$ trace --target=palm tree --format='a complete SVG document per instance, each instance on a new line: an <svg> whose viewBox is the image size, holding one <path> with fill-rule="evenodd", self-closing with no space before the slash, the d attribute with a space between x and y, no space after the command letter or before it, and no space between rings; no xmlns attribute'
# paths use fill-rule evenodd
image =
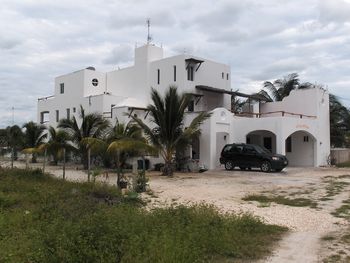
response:
<svg viewBox="0 0 350 263"><path fill-rule="evenodd" d="M144 137L142 135L142 129L133 122L128 122L127 124L116 122L115 126L110 129L107 136L106 140L109 144L107 151L115 156L115 162L117 170L117 185L120 186L121 179L123 179L123 171L122 169L125 164L128 157L144 153L142 152L148 151L148 152L153 150L146 142Z"/></svg>
<svg viewBox="0 0 350 263"><path fill-rule="evenodd" d="M17 158L17 153L19 149L23 147L24 139L23 133L20 127L16 125L12 125L14 126L9 126L5 129L2 130L0 136L0 142L2 146L7 148L7 150L10 149L11 151L11 167L13 167L14 160Z"/></svg>
<svg viewBox="0 0 350 263"><path fill-rule="evenodd" d="M350 113L348 109L344 106L342 104L335 95L331 94L330 94L329 98L330 116L330 135L331 145L334 147L344 147L346 143L346 136L350 129Z"/></svg>
<svg viewBox="0 0 350 263"><path fill-rule="evenodd" d="M46 128L42 125L38 125L38 124L31 121L23 125L23 128L25 128L24 137L24 141L25 149L26 147L28 153L32 153L32 163L36 163L37 162L36 158L37 152L33 149L35 149L41 144L42 144L47 137L47 135L45 132Z"/></svg>
<svg viewBox="0 0 350 263"><path fill-rule="evenodd" d="M285 78L275 80L273 83L269 81L265 81L263 85L265 87L257 94L263 95L267 100L268 101L282 101L283 98L288 96L292 90L296 89L299 87L300 81L297 73L293 73L283 77Z"/></svg>
<svg viewBox="0 0 350 263"><path fill-rule="evenodd" d="M206 119L210 117L210 114L206 112L199 113L192 121L188 127L184 126L185 111L190 102L190 98L188 94L178 94L176 86L170 86L167 90L164 97L161 97L157 90L152 88L151 93L152 104L147 107L150 116L150 120L152 127L143 122L142 120L134 116L131 117L139 124L150 143L157 149L164 160L165 163L163 171L164 175L172 176L174 171L173 164L174 155L179 145L186 146L190 144L192 138L200 134L200 126Z"/></svg>
<svg viewBox="0 0 350 263"><path fill-rule="evenodd" d="M46 147L49 154L52 155L54 164L57 165L60 158L62 158L63 150L63 148L70 149L74 148L69 144L70 138L67 132L59 129L57 131L54 127L50 126L48 130L49 138L47 143L47 147Z"/></svg>
<svg viewBox="0 0 350 263"><path fill-rule="evenodd" d="M101 137L110 124L106 119L104 119L102 115L97 113L93 113L85 114L85 111L81 105L80 112L80 118L81 124L79 125L77 120L74 115L72 119L64 119L60 120L58 127L61 128L67 132L75 146L79 152L81 157L82 164L83 164L85 169L87 169L88 163L87 157L88 153L88 146L82 142L84 138L97 138Z"/></svg>

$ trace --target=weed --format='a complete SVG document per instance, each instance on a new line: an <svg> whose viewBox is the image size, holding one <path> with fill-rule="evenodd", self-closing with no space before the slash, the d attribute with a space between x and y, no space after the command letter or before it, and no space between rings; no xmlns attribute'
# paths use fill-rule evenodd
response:
<svg viewBox="0 0 350 263"><path fill-rule="evenodd" d="M257 201L260 203L266 203L273 202L279 204L290 206L303 207L307 206L312 208L316 208L318 204L310 199L304 198L299 198L291 199L284 196L276 196L256 195L250 195L245 197L244 196L243 200L248 201Z"/></svg>

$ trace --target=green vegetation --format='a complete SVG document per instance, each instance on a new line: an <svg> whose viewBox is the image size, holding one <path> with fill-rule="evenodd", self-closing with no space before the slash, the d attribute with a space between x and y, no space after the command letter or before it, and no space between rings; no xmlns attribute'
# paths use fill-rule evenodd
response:
<svg viewBox="0 0 350 263"><path fill-rule="evenodd" d="M257 218L247 214L239 215L221 214L212 207L203 205L188 207L180 206L154 210L147 212L142 206L135 192L123 197L119 190L106 185L87 183L81 184L55 179L37 170L7 170L1 169L0 177L0 262L192 262L218 262L259 259L271 252L272 245L281 238L286 229L282 227L264 224Z"/></svg>
<svg viewBox="0 0 350 263"><path fill-rule="evenodd" d="M245 197L241 200L248 201L256 201L266 206L265 204L273 202L279 204L290 206L303 207L308 206L312 208L316 208L318 204L310 199L304 198L297 198L291 199L284 196L276 196L256 195L250 195Z"/></svg>
<svg viewBox="0 0 350 263"><path fill-rule="evenodd" d="M350 184L349 182L339 181L337 181L333 179L325 181L328 183L328 184L325 189L326 189L326 194L325 198L327 198L332 197L341 193L344 189L344 188Z"/></svg>

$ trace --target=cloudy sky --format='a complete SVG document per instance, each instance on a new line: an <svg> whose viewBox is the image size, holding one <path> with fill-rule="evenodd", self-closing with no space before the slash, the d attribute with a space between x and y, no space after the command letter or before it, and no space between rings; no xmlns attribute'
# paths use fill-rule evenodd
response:
<svg viewBox="0 0 350 263"><path fill-rule="evenodd" d="M340 97L345 105L350 107L350 0L230 0L226 1L192 0L163 1L109 0L1 0L0 21L0 128L12 123L12 107L14 107L15 123L20 124L30 120L36 120L37 97L53 95L54 77L90 66L95 66L97 70L108 71L131 64L135 42L139 45L145 42L147 31L145 24L146 17L150 17L152 21L151 31L155 44L162 44L168 56L184 52L229 64L231 66L232 88L248 93L259 91L264 80L273 80L294 72L299 73L301 80L325 85L329 91Z"/></svg>

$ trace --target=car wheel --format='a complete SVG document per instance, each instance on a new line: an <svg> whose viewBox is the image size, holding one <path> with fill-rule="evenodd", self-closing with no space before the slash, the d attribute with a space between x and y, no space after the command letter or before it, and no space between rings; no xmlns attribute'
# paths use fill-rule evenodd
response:
<svg viewBox="0 0 350 263"><path fill-rule="evenodd" d="M263 162L262 162L261 166L261 170L262 172L266 172L267 173L271 171L271 166L270 162L266 161L265 161Z"/></svg>
<svg viewBox="0 0 350 263"><path fill-rule="evenodd" d="M232 161L226 161L225 164L225 169L228 170L233 170L234 169L234 165Z"/></svg>

